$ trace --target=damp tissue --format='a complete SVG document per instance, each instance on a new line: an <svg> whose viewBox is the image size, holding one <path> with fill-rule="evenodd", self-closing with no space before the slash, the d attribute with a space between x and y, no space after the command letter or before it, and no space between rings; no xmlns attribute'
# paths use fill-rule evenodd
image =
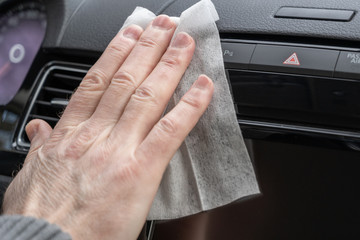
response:
<svg viewBox="0 0 360 240"><path fill-rule="evenodd" d="M171 110L201 74L205 74L213 80L215 91L211 104L203 116L176 153L170 163L164 175L147 220L161 220L179 218L225 205L250 195L258 194L259 190L254 170L247 151L237 120L232 99L224 69L219 33L215 22L220 18L211 0L202 0L183 12L179 18L172 18L178 25L176 32L186 32L193 37L196 43L196 49L192 60L173 96L166 111ZM125 22L123 28L134 23L144 28L155 18L155 14L144 8L138 6Z"/></svg>

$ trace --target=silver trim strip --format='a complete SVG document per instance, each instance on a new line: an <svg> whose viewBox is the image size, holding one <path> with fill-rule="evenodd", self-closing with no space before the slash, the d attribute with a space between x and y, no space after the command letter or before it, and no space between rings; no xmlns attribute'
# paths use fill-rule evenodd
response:
<svg viewBox="0 0 360 240"><path fill-rule="evenodd" d="M152 240L155 229L155 221L152 221L150 222L149 233L147 237L147 240Z"/></svg>
<svg viewBox="0 0 360 240"><path fill-rule="evenodd" d="M260 127L275 128L275 129L290 130L300 132L314 133L318 134L335 136L343 138L347 137L352 138L356 138L360 139L360 132L354 132L338 130L310 127L293 125L265 122L259 121L245 120L241 120L241 119L237 121L240 125L244 125Z"/></svg>

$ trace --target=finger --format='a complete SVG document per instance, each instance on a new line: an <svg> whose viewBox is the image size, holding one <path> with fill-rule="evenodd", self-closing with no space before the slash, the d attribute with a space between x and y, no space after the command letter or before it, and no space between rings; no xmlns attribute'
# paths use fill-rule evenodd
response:
<svg viewBox="0 0 360 240"><path fill-rule="evenodd" d="M45 142L49 137L52 131L52 129L50 125L44 121L39 119L35 119L35 120L30 121L27 125L25 129L27 135L31 143L31 147L30 148L29 153L31 153L35 151L45 143Z"/></svg>
<svg viewBox="0 0 360 240"><path fill-rule="evenodd" d="M194 127L206 109L210 102L214 90L212 81L206 76L202 75L198 79L175 107L155 125L149 134L141 144L136 151L136 158L140 160L149 169L157 176L161 178L162 175L168 163L185 138Z"/></svg>
<svg viewBox="0 0 360 240"><path fill-rule="evenodd" d="M142 28L136 25L131 25L118 33L108 46L102 55L94 65L88 72L84 78L76 92L73 95L63 115L58 124L58 126L75 126L91 117L97 106L104 92L107 88L112 78L115 73L123 63L135 45L138 39L143 32Z"/></svg>
<svg viewBox="0 0 360 240"><path fill-rule="evenodd" d="M142 35L131 53L119 70L114 76L109 87L102 98L92 118L96 122L106 124L109 126L113 126L119 119L129 99L136 89L153 70L166 50L170 42L176 27L175 23L167 16L163 15L156 17Z"/></svg>
<svg viewBox="0 0 360 240"><path fill-rule="evenodd" d="M125 138L132 142L137 142L139 145L144 139L151 129L160 118L163 113L165 108L180 80L191 60L195 46L194 40L187 33L179 33L174 40L154 70L144 82L139 87L132 96L120 120L112 131L111 137L119 138L120 134L122 138Z"/></svg>

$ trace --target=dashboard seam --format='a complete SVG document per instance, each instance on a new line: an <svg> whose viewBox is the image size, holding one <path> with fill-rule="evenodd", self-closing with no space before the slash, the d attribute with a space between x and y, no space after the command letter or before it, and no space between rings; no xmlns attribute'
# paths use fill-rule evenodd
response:
<svg viewBox="0 0 360 240"><path fill-rule="evenodd" d="M67 28L71 22L73 18L76 14L79 11L86 1L87 0L82 0L81 2L73 12L70 17L67 21L65 25L60 31L59 36L56 42L56 46L60 46L61 43L63 39Z"/></svg>

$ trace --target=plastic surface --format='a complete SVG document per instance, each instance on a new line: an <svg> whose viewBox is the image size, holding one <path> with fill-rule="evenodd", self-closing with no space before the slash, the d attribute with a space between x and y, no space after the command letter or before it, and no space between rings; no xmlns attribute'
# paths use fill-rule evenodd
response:
<svg viewBox="0 0 360 240"><path fill-rule="evenodd" d="M176 1L156 0L135 0L131 1L123 0L108 0L104 1L90 0L49 0L45 2L49 7L49 29L44 45L48 48L87 50L101 52L136 6L143 6L155 12L162 10L164 6L168 6L162 13L174 16L178 16L185 9L194 4L198 0L180 0ZM357 0L304 0L300 1L288 0L268 0L265 5L263 0L213 0L221 19L217 24L221 33L294 36L303 37L310 37L356 41L360 41L360 19L357 14L350 22L339 22L296 19L274 18L275 13L282 7L287 6L312 8L345 9L360 11L360 6Z"/></svg>
<svg viewBox="0 0 360 240"><path fill-rule="evenodd" d="M88 51L102 52L110 41L119 30L122 25L129 14L134 10L136 6L142 6L156 13L165 4L172 1L166 0L134 0L130 1L124 0L106 0L102 1L94 0L48 0L44 2L48 7L48 32L44 43L44 47L51 48L70 49Z"/></svg>

